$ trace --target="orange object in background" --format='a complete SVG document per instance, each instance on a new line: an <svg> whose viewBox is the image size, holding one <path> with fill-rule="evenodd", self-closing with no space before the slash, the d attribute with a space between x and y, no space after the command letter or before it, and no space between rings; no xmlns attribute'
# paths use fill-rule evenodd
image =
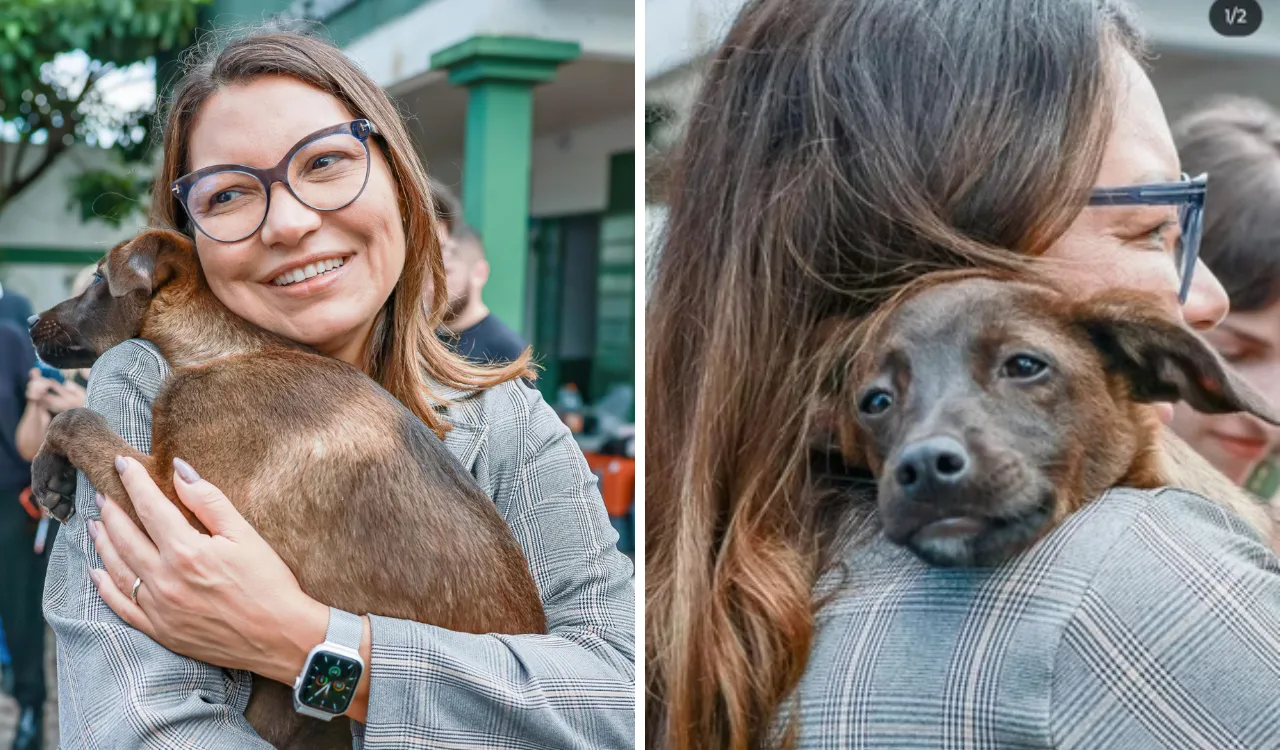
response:
<svg viewBox="0 0 1280 750"><path fill-rule="evenodd" d="M599 480L600 490L608 515L612 517L623 517L634 503L635 487L635 460L631 458L587 452L583 452L588 464Z"/></svg>

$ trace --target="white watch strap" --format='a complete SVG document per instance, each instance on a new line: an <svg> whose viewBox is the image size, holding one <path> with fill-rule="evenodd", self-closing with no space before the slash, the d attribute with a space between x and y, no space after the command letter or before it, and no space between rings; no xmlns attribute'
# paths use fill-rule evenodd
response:
<svg viewBox="0 0 1280 750"><path fill-rule="evenodd" d="M363 632L363 618L357 615L334 607L329 607L329 616L325 638L326 642L342 646L358 652L360 648Z"/></svg>

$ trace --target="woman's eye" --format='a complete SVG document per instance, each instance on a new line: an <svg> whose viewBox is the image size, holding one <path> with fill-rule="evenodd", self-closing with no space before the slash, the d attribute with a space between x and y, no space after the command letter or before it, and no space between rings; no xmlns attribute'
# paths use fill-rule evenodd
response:
<svg viewBox="0 0 1280 750"><path fill-rule="evenodd" d="M1043 361L1030 355L1020 354L1012 357L1005 361L1000 370L1001 376L1012 379L1023 380L1034 378L1047 370L1049 366Z"/></svg>
<svg viewBox="0 0 1280 750"><path fill-rule="evenodd" d="M861 400L859 404L859 411L868 416L873 416L881 414L888 410L893 404L894 400L891 393L882 389L877 389L866 394Z"/></svg>
<svg viewBox="0 0 1280 750"><path fill-rule="evenodd" d="M313 170L320 170L334 165L342 158L337 155L329 154L327 155L319 156L312 160L310 167Z"/></svg>
<svg viewBox="0 0 1280 750"><path fill-rule="evenodd" d="M222 205L231 202L240 193L237 191L225 190L227 191L221 191L213 195L210 202L215 205Z"/></svg>

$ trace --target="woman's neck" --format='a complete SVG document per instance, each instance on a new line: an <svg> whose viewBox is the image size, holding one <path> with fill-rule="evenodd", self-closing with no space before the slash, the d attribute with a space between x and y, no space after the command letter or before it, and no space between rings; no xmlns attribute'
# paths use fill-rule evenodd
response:
<svg viewBox="0 0 1280 750"><path fill-rule="evenodd" d="M360 370L365 371L367 347L376 321L369 321L358 329L346 335L313 347L322 354L348 363Z"/></svg>

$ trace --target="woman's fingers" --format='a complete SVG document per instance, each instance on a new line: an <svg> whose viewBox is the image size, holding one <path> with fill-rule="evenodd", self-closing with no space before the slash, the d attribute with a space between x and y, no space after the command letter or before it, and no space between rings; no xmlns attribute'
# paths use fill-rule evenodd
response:
<svg viewBox="0 0 1280 750"><path fill-rule="evenodd" d="M131 591L133 582L137 576L133 569L125 562L116 549L110 535L105 529L101 522L88 519L90 533L107 574L116 588L127 592Z"/></svg>
<svg viewBox="0 0 1280 750"><path fill-rule="evenodd" d="M144 576L159 567L160 555L155 545L133 522L118 504L104 498L99 495L101 523L94 532L96 542L101 546L104 538L108 541L119 558L128 569Z"/></svg>
<svg viewBox="0 0 1280 750"><path fill-rule="evenodd" d="M107 572L99 569L90 570L90 576L105 603L125 622L156 641L156 633L152 623L140 606L134 604L129 594L120 590ZM139 600L144 601L147 596L145 584L139 590Z"/></svg>
<svg viewBox="0 0 1280 750"><path fill-rule="evenodd" d="M153 539L162 540L161 544L168 546L173 543L189 541L192 535L199 535L179 510L161 491L141 464L133 458L116 457L115 465L135 510L147 533Z"/></svg>
<svg viewBox="0 0 1280 750"><path fill-rule="evenodd" d="M212 534L236 541L246 538L245 532L256 533L239 512L219 489L201 478L194 468L180 458L174 458L174 485L180 500Z"/></svg>

